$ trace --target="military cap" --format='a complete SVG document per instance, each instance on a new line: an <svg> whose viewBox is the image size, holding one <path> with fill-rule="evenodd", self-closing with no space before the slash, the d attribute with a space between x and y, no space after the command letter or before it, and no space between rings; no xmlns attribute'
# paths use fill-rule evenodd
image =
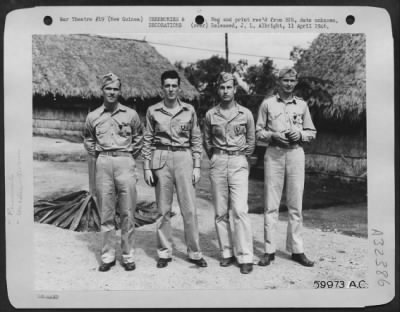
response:
<svg viewBox="0 0 400 312"><path fill-rule="evenodd" d="M228 81L233 80L234 82L234 84L236 84L236 80L233 74L226 72L221 72L218 77L217 81L217 85L219 85Z"/></svg>
<svg viewBox="0 0 400 312"><path fill-rule="evenodd" d="M121 81L120 78L116 75L112 73L108 73L102 77L102 87L100 88L104 88L107 85L112 83L118 80L121 85Z"/></svg>
<svg viewBox="0 0 400 312"><path fill-rule="evenodd" d="M278 78L281 78L287 74L291 74L289 75L294 76L297 78L297 71L292 67L285 67L281 69L280 69L278 74Z"/></svg>

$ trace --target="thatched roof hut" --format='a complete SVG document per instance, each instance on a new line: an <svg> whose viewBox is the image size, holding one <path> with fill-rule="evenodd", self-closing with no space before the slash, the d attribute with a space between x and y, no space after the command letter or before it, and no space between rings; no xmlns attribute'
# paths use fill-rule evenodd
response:
<svg viewBox="0 0 400 312"><path fill-rule="evenodd" d="M34 35L32 41L33 94L41 96L51 95L66 98L98 98L102 95L99 86L99 77L109 72L113 72L121 77L123 83L122 88L122 95L123 99L134 98L144 99L160 97L162 93L160 81L160 75L164 70L176 69L168 60L157 52L155 48L143 41L129 39L113 38L91 35ZM182 75L181 79L182 97L187 100L193 100L198 94L194 87Z"/></svg>
<svg viewBox="0 0 400 312"><path fill-rule="evenodd" d="M365 126L366 96L366 62L365 58L366 50L366 42L364 34L320 34L312 43L310 47L303 54L296 64L302 86L299 84L300 93L307 101L317 120L321 122L329 122L333 124L345 124L351 127L362 128Z"/></svg>

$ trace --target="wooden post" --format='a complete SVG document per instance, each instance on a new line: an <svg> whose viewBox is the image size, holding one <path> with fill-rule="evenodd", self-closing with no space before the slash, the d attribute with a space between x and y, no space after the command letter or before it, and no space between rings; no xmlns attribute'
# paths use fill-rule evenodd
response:
<svg viewBox="0 0 400 312"><path fill-rule="evenodd" d="M229 57L228 42L228 35L229 34L225 33L225 46L226 62L226 71L229 71Z"/></svg>

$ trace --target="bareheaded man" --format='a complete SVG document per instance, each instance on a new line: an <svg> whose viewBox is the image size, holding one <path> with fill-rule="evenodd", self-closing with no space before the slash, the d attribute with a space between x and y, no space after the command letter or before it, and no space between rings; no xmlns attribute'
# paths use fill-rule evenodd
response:
<svg viewBox="0 0 400 312"><path fill-rule="evenodd" d="M172 240L171 213L174 189L176 190L178 200L184 224L184 235L187 248L188 260L199 267L207 267L207 263L203 257L200 249L197 213L195 202L195 184L200 180L200 165L202 149L202 138L195 110L192 105L180 101L178 97L180 90L180 77L176 71L172 70L164 72L161 76L161 84L164 96L162 101L148 108L146 116L146 123L142 153L144 160L144 178L147 184L155 187L156 202L161 216L157 223L157 251L158 255L157 268L165 268L172 259Z"/></svg>

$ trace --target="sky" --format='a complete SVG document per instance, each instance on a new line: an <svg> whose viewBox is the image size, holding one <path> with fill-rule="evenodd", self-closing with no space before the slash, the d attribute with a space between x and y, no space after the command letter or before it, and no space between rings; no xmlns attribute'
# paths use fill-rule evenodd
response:
<svg viewBox="0 0 400 312"><path fill-rule="evenodd" d="M240 59L246 59L249 65L258 64L260 59L267 56L273 59L274 63L277 68L293 65L293 63L289 58L290 52L294 46L299 46L306 49L317 36L318 33L228 33L228 39L229 61L235 63ZM205 34L187 33L176 33L172 34L164 33L129 33L123 35L119 34L102 34L100 35L145 40L157 49L159 53L168 59L173 63L177 61L182 61L184 66L190 63L195 63L197 60L210 58L213 55L218 55L225 58L225 33L209 33Z"/></svg>

